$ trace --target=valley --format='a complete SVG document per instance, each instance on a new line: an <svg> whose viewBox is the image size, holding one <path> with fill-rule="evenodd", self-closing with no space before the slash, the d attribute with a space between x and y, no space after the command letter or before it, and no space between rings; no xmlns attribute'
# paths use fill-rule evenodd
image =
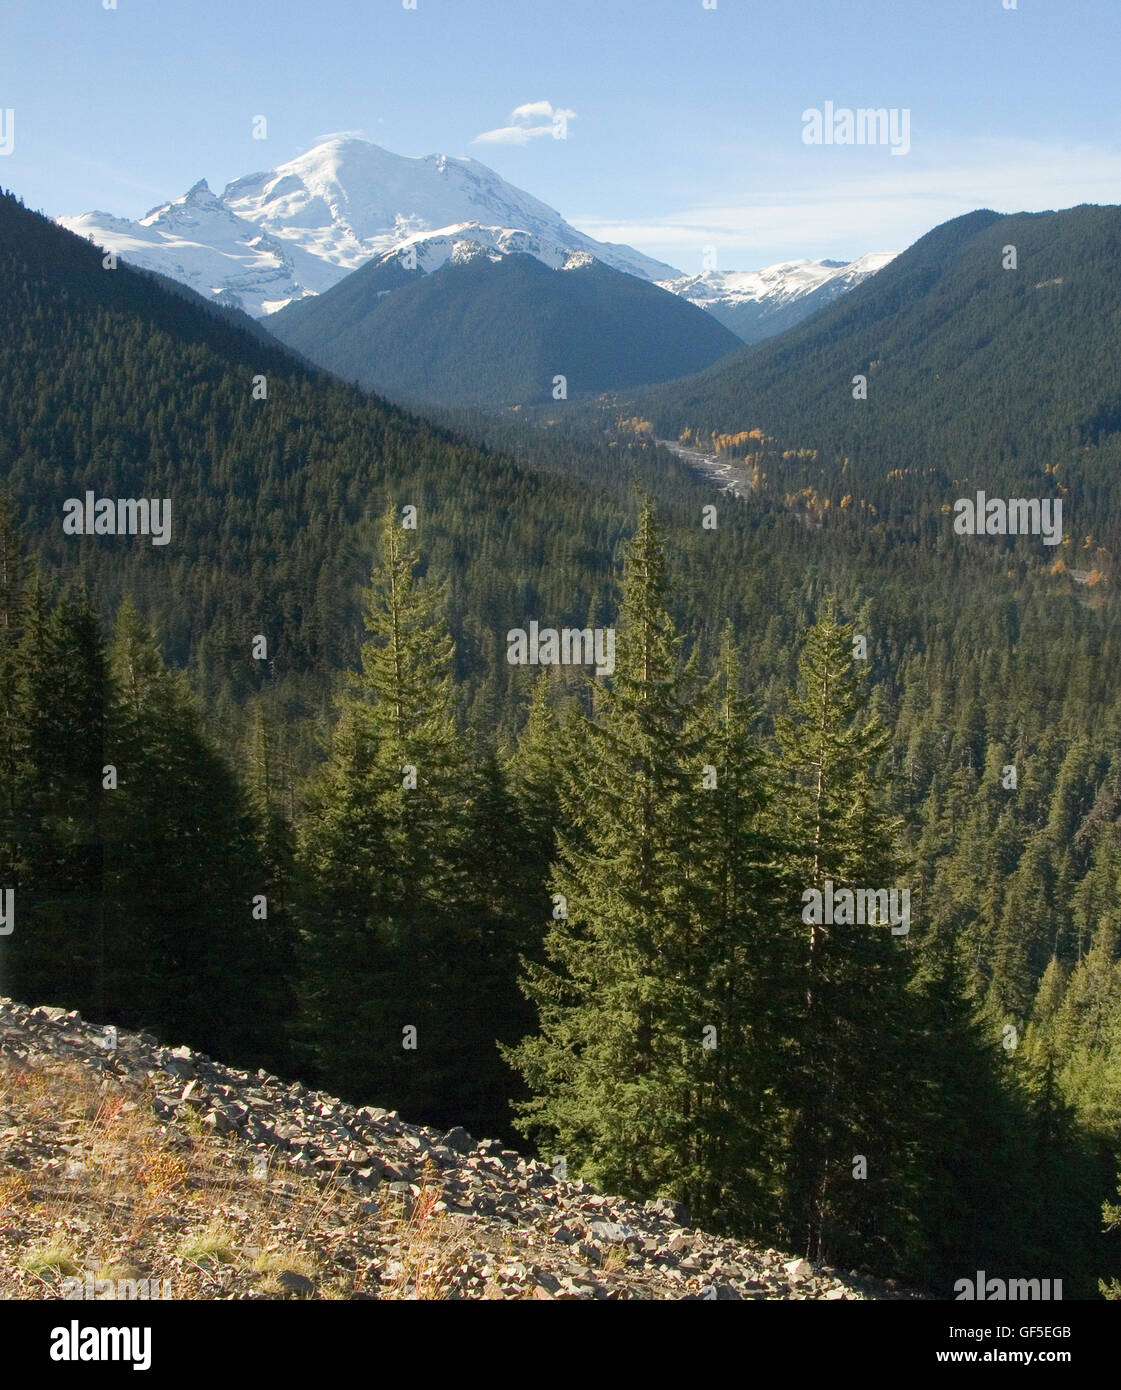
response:
<svg viewBox="0 0 1121 1390"><path fill-rule="evenodd" d="M734 461L722 458L714 453L706 453L671 440L657 439L655 443L667 449L691 468L701 477L718 486L722 492L728 492L737 497L748 496L749 486L743 467Z"/></svg>
<svg viewBox="0 0 1121 1390"><path fill-rule="evenodd" d="M981 1302L1044 1299L1066 1329L1121 1298L1121 582L1121 218L1110 122L1107 0L1051 6L851 7L575 0L548 24L522 6L328 0L300 16L260 0L218 8L163 3L26 9L0 65L0 1154L0 1294L49 1319L59 1299L92 1300L58 1349L113 1360L98 1291L140 1301L133 1360L161 1370L185 1344L174 1304L187 1297L211 1362L229 1361L210 1320L249 1301L295 1302L283 1325L321 1348L310 1305L376 1301L756 1301L763 1338L797 1346L818 1301L876 1303L858 1318L832 1314L816 1359L917 1371L948 1332L938 1305L973 1291L978 1329L1001 1326ZM280 1344L261 1322L257 1359Z"/></svg>

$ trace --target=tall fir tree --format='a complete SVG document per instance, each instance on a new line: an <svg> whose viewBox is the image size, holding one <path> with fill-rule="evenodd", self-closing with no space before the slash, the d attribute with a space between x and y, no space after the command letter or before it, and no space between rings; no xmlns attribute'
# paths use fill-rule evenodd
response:
<svg viewBox="0 0 1121 1390"><path fill-rule="evenodd" d="M709 1225L757 1235L776 1227L782 1189L781 1177L789 1136L781 1079L789 1064L794 998L789 985L796 976L794 939L782 929L782 910L790 895L768 825L774 769L754 728L754 712L742 690L742 671L729 625L723 632L714 673L697 708L698 753L696 831L697 867L702 894L695 926L695 947L703 958L702 1013L706 1043L698 1055L693 1095L685 1097L694 1140L682 1162L685 1201L695 1218Z"/></svg>
<svg viewBox="0 0 1121 1390"><path fill-rule="evenodd" d="M22 903L22 890L29 884L29 825L27 810L33 772L27 758L27 733L20 660L21 645L28 602L29 564L24 554L11 503L6 495L0 492L0 893L11 893L14 910L19 913ZM16 928L16 920L4 923L6 929L0 936L0 996L12 993L15 987L11 977L12 938Z"/></svg>
<svg viewBox="0 0 1121 1390"><path fill-rule="evenodd" d="M854 660L853 629L837 620L834 603L828 598L804 643L797 688L775 726L783 777L779 794L779 833L785 840L789 872L802 891L804 907L792 900L786 915L801 944L800 976L803 982L788 1103L794 1115L786 1215L790 1235L811 1258L845 1258L877 1239L898 1258L910 1237L911 1209L907 1193L910 1146L915 1142L906 1117L907 1083L914 1017L907 990L909 971L906 943L886 922L825 921L823 907L828 890L891 890L900 886L899 825L874 772L890 735L879 719L865 711L861 688L865 667Z"/></svg>
<svg viewBox="0 0 1121 1390"><path fill-rule="evenodd" d="M73 587L52 607L41 583L29 588L18 650L14 714L19 722L23 772L17 830L22 876L17 891L20 919L9 950L12 987L20 998L65 1004L98 1018L105 1008L106 920L102 891L104 829L103 825L106 727L111 697L107 657L96 617L86 592Z"/></svg>
<svg viewBox="0 0 1121 1390"><path fill-rule="evenodd" d="M497 1051L496 987L503 972L513 975L513 952L484 889L475 889L480 836L496 790L492 773L476 769L454 719L451 676L454 650L447 628L447 586L418 578L419 555L415 537L391 507L382 518L380 558L365 596L365 626L371 636L361 649L362 670L341 697L329 758L309 789L299 854L310 884L301 912L310 976L309 1008L320 1038L320 1075L343 1094L387 1102L440 1123L487 1123L503 1111L511 1078Z"/></svg>
<svg viewBox="0 0 1121 1390"><path fill-rule="evenodd" d="M627 1195L682 1195L683 1160L694 1140L687 1099L695 1087L703 1040L705 971L695 934L701 892L695 870L695 815L700 797L696 734L691 737L687 712L695 677L681 667L678 637L667 609L664 555L652 508L647 502L626 553L615 672L610 683L597 688L593 718L572 712L563 735L560 793L561 828L552 883L555 905L545 943L547 963L527 970L524 987L540 1013L541 1032L510 1051L534 1097L519 1108L523 1132L535 1134L577 1170Z"/></svg>
<svg viewBox="0 0 1121 1390"><path fill-rule="evenodd" d="M115 695L105 753L116 783L105 791L104 903L112 925L106 975L109 1019L130 1027L146 1026L168 1040L183 1040L244 1064L281 1066L286 1058L291 1009L292 941L282 922L268 916L268 903L256 901L265 877L259 850L261 832L233 772L204 736L199 715L182 676L165 669L155 637L128 600L119 611L110 657Z"/></svg>

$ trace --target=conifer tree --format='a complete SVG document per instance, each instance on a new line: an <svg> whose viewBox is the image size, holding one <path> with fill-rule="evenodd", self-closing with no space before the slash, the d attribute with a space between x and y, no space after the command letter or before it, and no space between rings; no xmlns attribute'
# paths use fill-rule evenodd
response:
<svg viewBox="0 0 1121 1390"><path fill-rule="evenodd" d="M511 767L511 786L517 804L519 819L526 841L525 847L532 860L535 877L544 896L555 849L555 836L558 824L560 769L558 742L560 735L560 718L551 701L550 667L542 669L534 684L525 725Z"/></svg>
<svg viewBox="0 0 1121 1390"><path fill-rule="evenodd" d="M1066 990L1068 971L1058 956L1052 956L1039 983L1025 1037L1025 1050L1036 1065L1054 1065L1056 1059L1054 1030L1056 1017Z"/></svg>
<svg viewBox="0 0 1121 1390"><path fill-rule="evenodd" d="M22 749L24 734L23 709L20 702L19 653L26 608L29 564L23 552L10 500L0 492L0 873L9 887L17 864L16 844L18 831L21 785L26 775Z"/></svg>
<svg viewBox="0 0 1121 1390"><path fill-rule="evenodd" d="M361 649L362 670L342 696L329 758L309 790L299 855L313 886L302 912L310 970L310 1008L320 1039L321 1077L348 1095L377 1099L445 1123L486 1118L496 1093L504 1095L510 1083L497 1053L494 984L510 954L482 893L474 892L482 785L454 720L451 679L453 648L446 621L447 586L419 579L416 539L390 508L382 518L380 559L365 597L365 625L371 636Z"/></svg>
<svg viewBox="0 0 1121 1390"><path fill-rule="evenodd" d="M859 1248L877 1229L882 1240L894 1226L906 1226L907 1134L905 1077L909 1061L909 1035L914 1025L906 988L909 971L904 944L887 923L825 922L810 897L805 911L792 901L787 918L801 942L802 997L788 1104L795 1115L786 1209L792 1235L812 1258ZM898 819L888 810L872 771L889 737L879 720L864 713L850 627L839 623L830 599L805 640L798 687L775 727L784 775L778 798L789 866L804 895L840 890L899 888ZM854 1177L860 1157L866 1160L867 1178Z"/></svg>
<svg viewBox="0 0 1121 1390"><path fill-rule="evenodd" d="M1051 1021L1050 1051L1061 1078L1065 1097L1075 1104L1085 1128L1114 1139L1121 1130L1121 954L1121 928L1113 916L1103 917L1095 933L1091 949L1072 970L1065 991Z"/></svg>
<svg viewBox="0 0 1121 1390"><path fill-rule="evenodd" d="M1108 1235L1121 1231L1121 1203L1106 1201L1102 1207L1103 1228ZM1121 1301L1121 1278L1114 1277L1107 1280L1103 1279L1099 1281L1099 1290L1103 1298L1110 1301ZM1121 1198L1121 1171L1118 1171L1117 1195Z"/></svg>
<svg viewBox="0 0 1121 1390"><path fill-rule="evenodd" d="M95 614L84 591L72 588L51 608L41 585L29 588L17 658L17 691L14 712L21 725L20 741L24 772L18 816L19 854L23 869L18 926L11 944L12 987L19 997L48 1002L61 1001L97 1017L104 1006L105 920L102 890L104 828L102 823L106 725L110 693L106 654Z"/></svg>
<svg viewBox="0 0 1121 1390"><path fill-rule="evenodd" d="M199 717L182 677L165 669L155 637L128 600L119 611L110 657L115 695L106 745L106 762L115 769L115 786L105 790L104 902L111 925L106 966L108 1019L132 1027L148 1027L164 1038L185 1041L250 1065L282 1064L292 1003L287 982L293 945L282 924L267 916L267 904L254 904L263 876L258 849L259 832L235 776L202 734Z"/></svg>
<svg viewBox="0 0 1121 1390"><path fill-rule="evenodd" d="M509 1104L524 1094L521 1081L501 1052L535 1026L534 1011L517 984L521 960L540 960L544 935L543 888L531 843L520 820L518 803L496 753L477 753L465 783L461 812L465 817L462 843L463 885L453 910L461 958L453 983L459 1034L456 1051L460 1060L447 1110L461 1118L467 1106L476 1131L512 1136Z"/></svg>
<svg viewBox="0 0 1121 1390"><path fill-rule="evenodd" d="M1060 946L1057 914L1051 904L1055 877L1049 837L1041 833L1030 841L1010 882L1006 885L1003 908L993 947L993 977L989 992L990 1005L996 1014L1009 1013L1018 1020L1026 1020L1038 984L1047 962Z"/></svg>
<svg viewBox="0 0 1121 1390"><path fill-rule="evenodd" d="M28 562L24 557L9 498L0 492L0 892L13 892L18 922L24 890L30 881L27 854L29 828L26 812L31 772L26 755L26 721L20 674L20 649L27 606ZM15 924L10 932L0 936L0 996L13 992L9 968Z"/></svg>
<svg viewBox="0 0 1121 1390"><path fill-rule="evenodd" d="M912 1040L915 1076L909 1109L915 1140L912 1168L912 1209L916 1215L912 1266L935 1296L949 1296L954 1280L970 1269L1018 1264L1023 1252L1021 1205L1030 1200L1031 1164L1025 1158L1026 1118L1022 1097L1001 1072L1005 1054L966 991L967 964L948 935L926 934L919 944L913 1003L924 1025ZM1017 1194L1017 1202L1005 1200L1010 1189Z"/></svg>
<svg viewBox="0 0 1121 1390"><path fill-rule="evenodd" d="M700 898L695 866L695 810L699 803L696 737L689 738L687 711L692 674L681 670L678 637L666 608L664 556L652 509L647 503L626 553L615 675L596 692L595 716L570 715L560 791L562 828L552 886L556 904L546 941L547 964L527 970L525 989L539 1010L542 1031L510 1052L534 1097L519 1108L522 1131L539 1135L575 1169L625 1193L681 1195L682 1161L693 1141L690 1116L682 1104L695 1085L703 1022L704 961L695 936Z"/></svg>
<svg viewBox="0 0 1121 1390"><path fill-rule="evenodd" d="M1112 910L1121 873L1121 859L1111 825L1108 830L1097 838L1092 848L1090 866L1072 895L1072 913L1075 956L1080 960L1089 948L1094 933L1100 920Z"/></svg>
<svg viewBox="0 0 1121 1390"><path fill-rule="evenodd" d="M702 894L695 926L696 949L702 958L701 1024L712 1030L695 1058L695 1082L686 1100L694 1140L683 1162L684 1200L697 1220L747 1233L775 1228L789 1121L781 1102L783 1070L788 1064L793 1005L789 984L795 975L794 939L782 929L782 908L790 893L777 861L777 848L765 827L773 771L752 728L754 713L742 691L742 674L730 627L725 626L713 676L699 705L696 722L699 744L696 782L702 789L696 812L698 870Z"/></svg>

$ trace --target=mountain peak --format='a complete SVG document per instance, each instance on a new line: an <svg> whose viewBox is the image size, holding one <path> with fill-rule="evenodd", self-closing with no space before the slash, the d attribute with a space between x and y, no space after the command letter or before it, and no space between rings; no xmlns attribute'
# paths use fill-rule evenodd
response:
<svg viewBox="0 0 1121 1390"><path fill-rule="evenodd" d="M448 228L481 227L481 244L490 251L523 251L555 267L577 251L641 279L652 280L679 273L629 247L603 244L576 230L557 212L474 159L443 154L400 156L356 135L341 133L329 136L282 164L232 180L217 197L202 178L182 197L153 209L136 224L94 213L61 220L64 226L89 236L146 268L183 280L207 298L234 291L249 312L259 316L326 289L354 269L420 238L447 244L431 247L429 259L440 265L452 252Z"/></svg>
<svg viewBox="0 0 1121 1390"><path fill-rule="evenodd" d="M207 180L204 178L199 180L181 197L153 208L140 221L140 226L151 226L158 223L173 222L187 213L189 220L199 213L223 212L222 205L209 186Z"/></svg>

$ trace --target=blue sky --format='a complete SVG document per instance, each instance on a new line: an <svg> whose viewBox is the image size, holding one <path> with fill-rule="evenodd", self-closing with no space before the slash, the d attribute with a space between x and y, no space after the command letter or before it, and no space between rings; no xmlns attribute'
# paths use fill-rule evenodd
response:
<svg viewBox="0 0 1121 1390"><path fill-rule="evenodd" d="M329 133L350 130L402 154L471 155L555 207L580 229L603 239L624 241L688 271L700 270L704 247L713 247L719 269L748 269L796 256L850 258L868 251L900 249L937 223L981 205L1012 212L1121 200L1121 104L1117 101L1121 0L1020 0L1013 11L1000 0L721 0L710 10L699 0L417 0L413 11L397 0L118 0L115 12L98 0L0 0L0 111L14 110L14 148L0 160L0 182L52 216L100 209L135 218L205 177L217 191L231 178L283 163ZM884 147L809 146L802 142L802 112L825 104L910 110L911 150L900 158ZM544 106L569 112L566 139L554 139ZM252 140L251 121L268 117L268 140ZM517 135L535 125L550 126L541 137Z"/></svg>

